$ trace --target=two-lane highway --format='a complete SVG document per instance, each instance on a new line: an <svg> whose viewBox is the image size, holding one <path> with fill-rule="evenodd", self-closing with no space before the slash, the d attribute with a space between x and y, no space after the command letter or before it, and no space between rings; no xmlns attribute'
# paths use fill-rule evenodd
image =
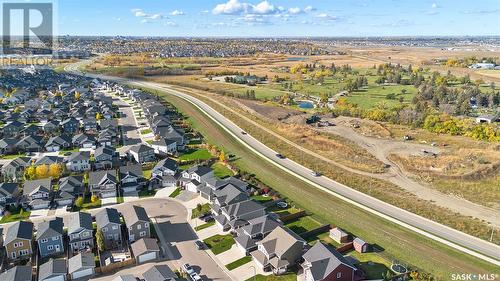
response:
<svg viewBox="0 0 500 281"><path fill-rule="evenodd" d="M150 88L160 90L188 101L203 112L209 118L220 126L242 144L265 160L293 176L319 189L335 196L353 205L373 214L386 219L403 227L458 250L496 265L500 266L500 246L472 236L425 218L389 204L325 177L316 177L311 174L311 170L289 159L280 159L276 157L277 153L250 135L241 133L242 129L210 106L194 97L176 90L164 84L88 74L87 76L113 80L122 83L127 83L134 86Z"/></svg>

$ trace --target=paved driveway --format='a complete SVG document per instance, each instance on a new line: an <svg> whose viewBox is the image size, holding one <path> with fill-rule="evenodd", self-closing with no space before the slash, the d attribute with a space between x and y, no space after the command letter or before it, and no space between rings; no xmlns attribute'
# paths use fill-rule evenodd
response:
<svg viewBox="0 0 500 281"><path fill-rule="evenodd" d="M66 210L66 206L62 206L58 207L55 211L55 216L65 215L71 213L67 211Z"/></svg>
<svg viewBox="0 0 500 281"><path fill-rule="evenodd" d="M117 198L115 197L109 197L107 198L102 198L101 201L101 205L104 206L112 205L117 203Z"/></svg>
<svg viewBox="0 0 500 281"><path fill-rule="evenodd" d="M47 209L42 209L38 210L32 210L30 215L30 219L36 218L40 218L47 217L49 212L49 210Z"/></svg>
<svg viewBox="0 0 500 281"><path fill-rule="evenodd" d="M257 265L252 259L252 261L232 270L231 273L233 276L237 276L238 280L247 280L250 278L254 277L255 274L260 275L269 275L273 273L269 272L265 272L261 269L259 265Z"/></svg>
<svg viewBox="0 0 500 281"><path fill-rule="evenodd" d="M154 197L159 198L167 198L178 188L174 186L175 187L170 187L164 188L157 190L157 191Z"/></svg>
<svg viewBox="0 0 500 281"><path fill-rule="evenodd" d="M217 257L221 262L222 264L226 265L234 261L244 257L245 255L241 249L235 244L230 248L230 249L224 252L217 255Z"/></svg>
<svg viewBox="0 0 500 281"><path fill-rule="evenodd" d="M213 225L213 226L206 228L197 232L197 234L200 240L203 240L207 238L211 237L218 234L223 234L222 230L216 225ZM197 226L192 224L193 228ZM198 225L200 225L199 223Z"/></svg>
<svg viewBox="0 0 500 281"><path fill-rule="evenodd" d="M139 196L137 191L133 192L128 192L123 194L124 202L126 202L135 201L139 199Z"/></svg>

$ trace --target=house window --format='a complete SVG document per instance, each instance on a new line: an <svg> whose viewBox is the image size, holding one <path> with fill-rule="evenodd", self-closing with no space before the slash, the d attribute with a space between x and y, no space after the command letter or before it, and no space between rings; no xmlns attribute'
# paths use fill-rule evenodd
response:
<svg viewBox="0 0 500 281"><path fill-rule="evenodd" d="M41 239L40 242L43 243L49 242L48 241L48 239Z"/></svg>
<svg viewBox="0 0 500 281"><path fill-rule="evenodd" d="M139 231L142 227L142 225L138 224L137 227L137 228Z"/></svg>
<svg viewBox="0 0 500 281"><path fill-rule="evenodd" d="M147 234L145 233L147 232L143 231L141 232L140 233L140 237L143 237Z"/></svg>
<svg viewBox="0 0 500 281"><path fill-rule="evenodd" d="M16 252L12 252L11 255L11 256L14 260L16 257Z"/></svg>
<svg viewBox="0 0 500 281"><path fill-rule="evenodd" d="M83 233L82 234L83 237L88 237L89 235L89 233L87 232L85 232Z"/></svg>
<svg viewBox="0 0 500 281"><path fill-rule="evenodd" d="M19 253L21 255L27 255L29 253L28 250L20 250Z"/></svg>
<svg viewBox="0 0 500 281"><path fill-rule="evenodd" d="M50 250L48 251L53 250L53 246L52 245L48 245L50 246L47 246L47 250Z"/></svg>
<svg viewBox="0 0 500 281"><path fill-rule="evenodd" d="M17 245L19 244L15 243L13 244L14 248L17 248L19 246Z"/></svg>
<svg viewBox="0 0 500 281"><path fill-rule="evenodd" d="M149 224L147 223L145 223L144 227L147 228L149 227Z"/></svg>
<svg viewBox="0 0 500 281"><path fill-rule="evenodd" d="M108 228L106 227L102 228L103 233L104 232L107 232Z"/></svg>
<svg viewBox="0 0 500 281"><path fill-rule="evenodd" d="M113 239L113 235L108 235L107 238L109 239Z"/></svg>
<svg viewBox="0 0 500 281"><path fill-rule="evenodd" d="M337 279L340 279L342 276L342 272L338 272L337 275Z"/></svg>
<svg viewBox="0 0 500 281"><path fill-rule="evenodd" d="M112 226L113 231L114 230L118 229L118 226L114 225L115 226Z"/></svg>
<svg viewBox="0 0 500 281"><path fill-rule="evenodd" d="M18 242L18 247L22 247L23 246L23 242Z"/></svg>
<svg viewBox="0 0 500 281"><path fill-rule="evenodd" d="M59 240L59 236L56 236L51 239L54 241L55 241Z"/></svg>

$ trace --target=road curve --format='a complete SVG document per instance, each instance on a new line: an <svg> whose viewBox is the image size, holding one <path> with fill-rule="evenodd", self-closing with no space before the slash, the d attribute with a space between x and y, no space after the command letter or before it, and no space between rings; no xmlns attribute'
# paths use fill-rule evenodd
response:
<svg viewBox="0 0 500 281"><path fill-rule="evenodd" d="M238 141L265 160L303 181L319 189L335 196L355 206L443 244L465 253L496 265L500 267L500 246L494 244L438 223L389 204L325 177L316 177L311 174L311 170L289 159L278 159L274 151L248 134L241 134L242 129L208 105L194 97L173 89L167 85L151 82L147 82L99 75L85 74L90 77L96 77L141 87L146 87L161 90L167 93L183 99L189 102L199 109Z"/></svg>

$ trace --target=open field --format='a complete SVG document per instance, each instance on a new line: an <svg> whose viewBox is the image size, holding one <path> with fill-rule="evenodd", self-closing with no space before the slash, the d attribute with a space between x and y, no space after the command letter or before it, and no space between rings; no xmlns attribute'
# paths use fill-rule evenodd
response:
<svg viewBox="0 0 500 281"><path fill-rule="evenodd" d="M236 142L216 125L210 121L201 113L184 100L160 93L165 99L171 102L190 118L189 119L193 126L204 135L209 143L222 146L230 153L236 154L239 158L234 162L242 169L254 172L259 179L293 201L301 206L307 206L307 210L311 211L323 223L331 223L342 227L372 243L376 244L385 249L381 254L388 259L397 259L434 274L438 280L449 279L449 274L457 272L496 272L494 266L458 252L431 240L427 239L371 215L352 206L328 194L321 192L305 183L290 178L289 175L272 165L262 161L255 155Z"/></svg>

